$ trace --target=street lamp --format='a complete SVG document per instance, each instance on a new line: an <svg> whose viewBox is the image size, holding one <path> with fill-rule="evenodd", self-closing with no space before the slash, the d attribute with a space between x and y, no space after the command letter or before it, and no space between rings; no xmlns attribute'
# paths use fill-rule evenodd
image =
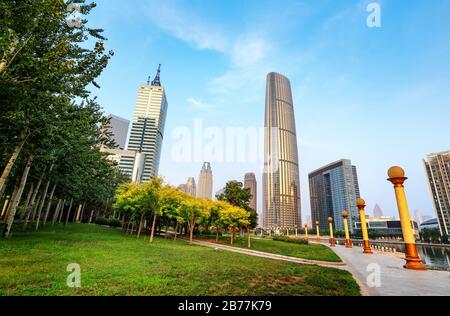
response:
<svg viewBox="0 0 450 316"><path fill-rule="evenodd" d="M348 222L348 212L343 210L342 215L344 219L345 234L346 240L346 248L352 248L352 244L350 238Z"/></svg>
<svg viewBox="0 0 450 316"><path fill-rule="evenodd" d="M370 245L368 232L365 211L366 203L364 199L358 199L357 201L357 205L359 209L360 213L361 227L363 237L363 241L364 253L367 254L373 254L372 250Z"/></svg>
<svg viewBox="0 0 450 316"><path fill-rule="evenodd" d="M330 245L331 247L335 247L335 242L333 230L333 219L334 218L330 217L329 216L328 221L330 229Z"/></svg>
<svg viewBox="0 0 450 316"><path fill-rule="evenodd" d="M406 250L406 259L407 263L404 267L407 269L416 270L427 270L423 264L418 252L417 249L415 238L411 222L408 205L403 183L408 179L405 175L405 171L401 167L395 166L390 168L388 172L389 180L394 186L397 203Z"/></svg>

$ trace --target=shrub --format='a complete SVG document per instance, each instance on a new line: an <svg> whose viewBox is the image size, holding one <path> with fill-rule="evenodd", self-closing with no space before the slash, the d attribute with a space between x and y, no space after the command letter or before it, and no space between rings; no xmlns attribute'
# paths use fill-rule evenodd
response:
<svg viewBox="0 0 450 316"><path fill-rule="evenodd" d="M296 244L307 245L309 244L308 240L304 239L294 239L287 237L276 237L272 238L274 241L278 241L292 243Z"/></svg>
<svg viewBox="0 0 450 316"><path fill-rule="evenodd" d="M113 218L109 219L104 217L100 217L96 219L95 224L102 226L119 227L123 226L122 225L122 223L120 220Z"/></svg>
<svg viewBox="0 0 450 316"><path fill-rule="evenodd" d="M109 220L108 221L108 225L112 227L122 227L122 221L121 221L117 219L113 218Z"/></svg>
<svg viewBox="0 0 450 316"><path fill-rule="evenodd" d="M98 217L95 222L95 224L102 226L109 226L109 222L107 218L102 217Z"/></svg>

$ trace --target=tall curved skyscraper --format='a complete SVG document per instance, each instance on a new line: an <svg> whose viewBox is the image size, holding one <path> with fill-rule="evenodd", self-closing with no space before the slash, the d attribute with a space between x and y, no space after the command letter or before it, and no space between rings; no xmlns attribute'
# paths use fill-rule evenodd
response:
<svg viewBox="0 0 450 316"><path fill-rule="evenodd" d="M301 215L300 186L299 175L299 167L298 150L293 101L290 82L285 76L277 73L270 73L267 77L266 106L265 115L265 169L263 175L263 207L264 227L268 228L275 227L298 227L302 226Z"/></svg>

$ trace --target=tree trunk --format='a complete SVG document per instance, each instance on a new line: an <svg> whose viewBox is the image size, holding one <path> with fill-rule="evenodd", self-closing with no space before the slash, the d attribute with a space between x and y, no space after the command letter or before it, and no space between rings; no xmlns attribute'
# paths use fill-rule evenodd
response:
<svg viewBox="0 0 450 316"><path fill-rule="evenodd" d="M43 218L43 226L45 226L47 221L51 206L51 205L53 201L54 193L56 189L57 185L55 183L52 189L51 193L49 197L49 202L48 200L46 211Z"/></svg>
<svg viewBox="0 0 450 316"><path fill-rule="evenodd" d="M248 248L251 248L251 241L250 228L251 227L247 226L247 234L248 244Z"/></svg>
<svg viewBox="0 0 450 316"><path fill-rule="evenodd" d="M220 229L216 228L216 242L219 242L219 230Z"/></svg>
<svg viewBox="0 0 450 316"><path fill-rule="evenodd" d="M141 234L142 229L144 220L144 215L142 215L140 221L139 227L137 235L137 239L139 239Z"/></svg>
<svg viewBox="0 0 450 316"><path fill-rule="evenodd" d="M20 216L20 220L23 221L28 212L27 211L30 204L31 199L34 191L35 191L35 187L33 182L28 192L26 201L24 205L24 210Z"/></svg>
<svg viewBox="0 0 450 316"><path fill-rule="evenodd" d="M157 215L156 212L153 217L153 221L152 226L150 238L150 243L153 243L154 235L155 228Z"/></svg>
<svg viewBox="0 0 450 316"><path fill-rule="evenodd" d="M35 230L37 231L39 227L39 224L42 213L43 207L44 207L47 195L50 183L50 181L48 181L45 188L41 202L41 204L40 204L37 216Z"/></svg>
<svg viewBox="0 0 450 316"><path fill-rule="evenodd" d="M36 197L37 197L39 191L42 184L43 178L45 174L45 168L40 177L37 185L35 190L33 194L29 205L27 209L26 210L26 216L22 227L23 231L26 231L28 223L30 219L34 220L34 218L37 207L39 204L40 199L36 202ZM35 206L35 201L36 203L36 205Z"/></svg>
<svg viewBox="0 0 450 316"><path fill-rule="evenodd" d="M58 222L58 224L61 224L62 219L63 215L66 202L66 200L63 200L62 207L60 211Z"/></svg>
<svg viewBox="0 0 450 316"><path fill-rule="evenodd" d="M0 180L0 196L3 196L6 185L7 180L18 157L22 150L24 145L28 139L29 133L28 131L23 131L21 134L21 140L19 144L17 145L1 175Z"/></svg>
<svg viewBox="0 0 450 316"><path fill-rule="evenodd" d="M27 163L23 174L20 183L18 191L12 203L12 207L8 213L7 216L6 221L3 232L3 236L4 238L8 238L10 233L11 228L14 221L15 214L18 206L20 202L23 191L27 181L28 175L33 161L33 157L34 156L30 155L27 161Z"/></svg>
<svg viewBox="0 0 450 316"><path fill-rule="evenodd" d="M0 219L4 220L3 219L7 216L9 211L11 208L12 201L14 201L14 197L17 195L17 191L19 191L19 187L17 184L14 186L14 190L12 194L10 199L9 200L8 204L4 205L3 206L2 214L0 215Z"/></svg>
<svg viewBox="0 0 450 316"><path fill-rule="evenodd" d="M71 210L72 210L73 203L73 199L72 197L70 204L66 217L65 221L65 225L67 225L70 217Z"/></svg>
<svg viewBox="0 0 450 316"><path fill-rule="evenodd" d="M79 217L79 222L82 223L84 218L84 210L85 212L87 202L85 201L83 204L81 211L80 218Z"/></svg>
<svg viewBox="0 0 450 316"><path fill-rule="evenodd" d="M92 223L93 213L94 215L94 210L92 210L90 215L88 224L91 224Z"/></svg>
<svg viewBox="0 0 450 316"><path fill-rule="evenodd" d="M194 217L194 219L190 221L189 225L190 243L191 245L193 242L193 233L195 226L196 219Z"/></svg>
<svg viewBox="0 0 450 316"><path fill-rule="evenodd" d="M61 210L62 199L59 199L56 207L54 211L51 224L52 224L53 227L56 222L59 214L60 208Z"/></svg>
<svg viewBox="0 0 450 316"><path fill-rule="evenodd" d="M34 204L33 209L32 207L32 212L30 217L30 221L33 222L35 219L37 210L41 202L42 196L42 194L40 194Z"/></svg>
<svg viewBox="0 0 450 316"><path fill-rule="evenodd" d="M177 220L176 224L175 229L174 241L178 240L177 239L178 227L179 225Z"/></svg>

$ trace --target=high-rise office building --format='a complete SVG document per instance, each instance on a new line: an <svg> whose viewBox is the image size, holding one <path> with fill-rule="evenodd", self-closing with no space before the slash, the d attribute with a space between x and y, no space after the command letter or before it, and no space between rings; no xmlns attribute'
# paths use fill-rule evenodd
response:
<svg viewBox="0 0 450 316"><path fill-rule="evenodd" d="M192 178L189 178L186 184L183 184L178 187L180 190L194 197L196 197L197 191L196 183L194 178L190 177Z"/></svg>
<svg viewBox="0 0 450 316"><path fill-rule="evenodd" d="M196 185L195 179L192 177L188 179L186 186L186 193L190 194L191 196L196 197L197 190Z"/></svg>
<svg viewBox="0 0 450 316"><path fill-rule="evenodd" d="M107 128L107 132L110 134L112 139L118 147L118 149L125 149L127 140L129 127L130 125L130 121L115 115L110 114L110 115L107 116L108 121L109 119L109 124Z"/></svg>
<svg viewBox="0 0 450 316"><path fill-rule="evenodd" d="M213 183L213 175L211 165L209 162L205 162L202 169L200 173L197 190L197 197L199 198L212 199Z"/></svg>
<svg viewBox="0 0 450 316"><path fill-rule="evenodd" d="M254 173L247 173L245 176L244 183L244 187L250 189L250 192L252 196L249 205L253 210L257 211L257 182L256 177Z"/></svg>
<svg viewBox="0 0 450 316"><path fill-rule="evenodd" d="M158 176L158 172L166 118L168 106L165 90L160 81L160 68L159 66L155 79L150 82L150 77L146 85L141 85L138 92L132 126L128 144L128 150L134 151L140 154L139 159L144 160L144 167L140 181L148 181ZM130 158L126 158L121 161L122 167L130 169L134 165L134 161Z"/></svg>
<svg viewBox="0 0 450 316"><path fill-rule="evenodd" d="M432 196L440 229L442 235L450 235L450 151L442 152L428 155L424 162L425 167Z"/></svg>
<svg viewBox="0 0 450 316"><path fill-rule="evenodd" d="M265 159L263 179L263 211L264 225L266 228L275 227L294 227L302 225L300 194L299 167L298 150L295 117L294 114L294 107L290 81L285 76L275 73L270 73L267 77L266 102L265 113Z"/></svg>
<svg viewBox="0 0 450 316"><path fill-rule="evenodd" d="M352 165L350 160L340 160L319 169L309 174L309 179L311 206L312 223L319 221L321 230L325 231L329 231L328 217L333 217L334 221L334 226L336 230L344 230L344 223L342 213L345 210L349 212L349 226L352 232L354 231L354 224L359 221L359 211L356 204L357 199L360 198L360 194L356 167Z"/></svg>

